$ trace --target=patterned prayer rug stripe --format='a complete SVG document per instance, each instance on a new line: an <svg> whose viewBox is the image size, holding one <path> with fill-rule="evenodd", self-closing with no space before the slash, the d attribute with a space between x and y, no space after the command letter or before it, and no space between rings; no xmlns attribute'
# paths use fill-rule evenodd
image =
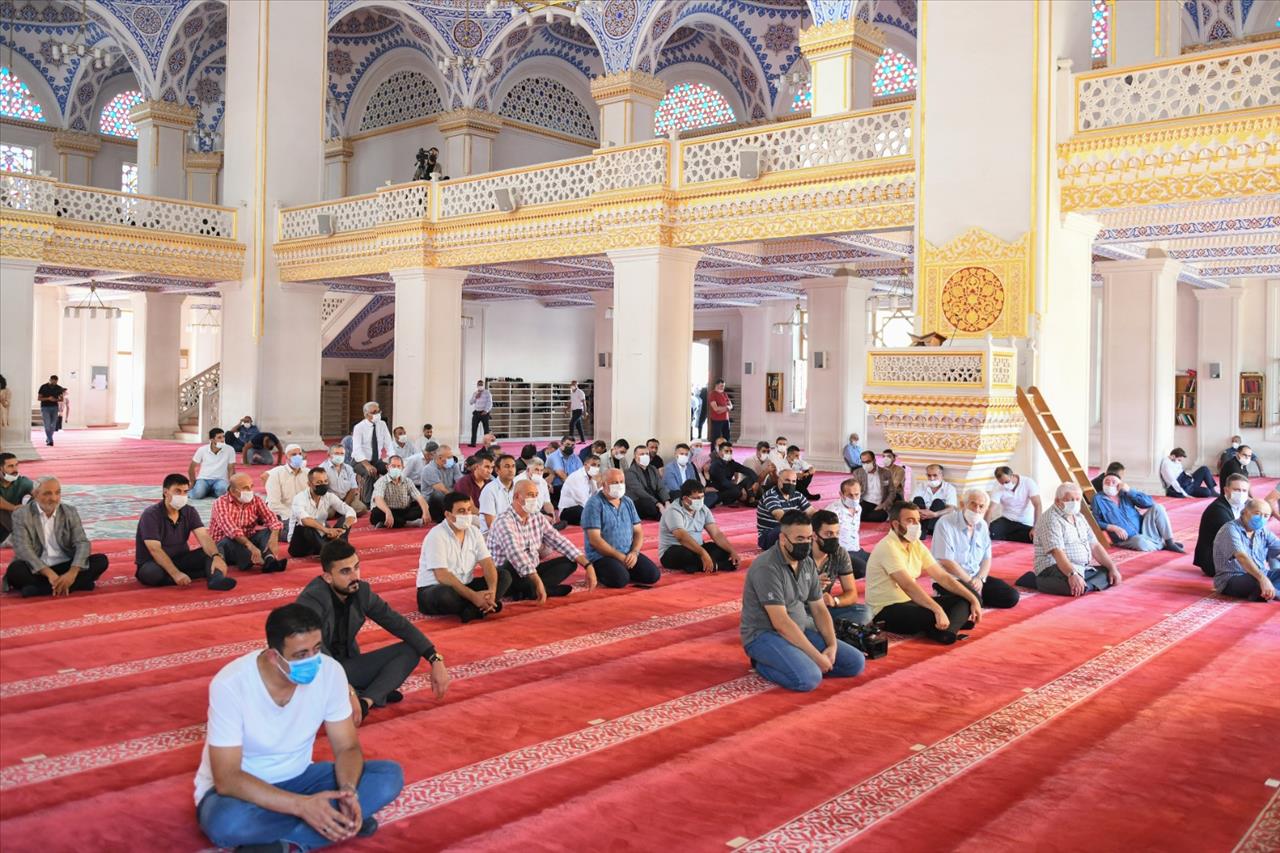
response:
<svg viewBox="0 0 1280 853"><path fill-rule="evenodd" d="M1234 849L1232 853L1274 853L1280 849L1280 787L1262 809L1257 818Z"/></svg>

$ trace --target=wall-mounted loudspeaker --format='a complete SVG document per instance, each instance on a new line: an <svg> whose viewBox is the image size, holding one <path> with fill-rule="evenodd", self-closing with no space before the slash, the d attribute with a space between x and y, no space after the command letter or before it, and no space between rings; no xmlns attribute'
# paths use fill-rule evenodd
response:
<svg viewBox="0 0 1280 853"><path fill-rule="evenodd" d="M825 369L827 360L826 357L826 353L822 351L814 351L813 356L813 364L815 369Z"/></svg>
<svg viewBox="0 0 1280 853"><path fill-rule="evenodd" d="M598 354L598 366L601 368L611 368L611 352L602 352Z"/></svg>
<svg viewBox="0 0 1280 853"><path fill-rule="evenodd" d="M762 165L762 149L746 147L739 149L739 178L745 180L754 180L760 177L763 170Z"/></svg>
<svg viewBox="0 0 1280 853"><path fill-rule="evenodd" d="M327 214L321 213L317 215L317 229L320 236L331 236L334 232L334 218L332 214Z"/></svg>
<svg viewBox="0 0 1280 853"><path fill-rule="evenodd" d="M744 374L749 375L754 373L754 362L744 362Z"/></svg>
<svg viewBox="0 0 1280 853"><path fill-rule="evenodd" d="M500 211L505 212L514 212L519 206L519 200L515 188L505 187L494 188L495 203Z"/></svg>

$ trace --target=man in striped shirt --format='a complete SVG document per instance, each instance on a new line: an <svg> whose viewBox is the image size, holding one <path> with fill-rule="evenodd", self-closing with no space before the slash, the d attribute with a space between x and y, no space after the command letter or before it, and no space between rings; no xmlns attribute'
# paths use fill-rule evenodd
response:
<svg viewBox="0 0 1280 853"><path fill-rule="evenodd" d="M770 549L778 541L780 530L780 520L788 511L797 510L810 517L815 511L808 499L797 488L797 472L791 469L784 469L778 473L778 485L767 490L757 506L756 518L757 528L757 545L762 550Z"/></svg>
<svg viewBox="0 0 1280 853"><path fill-rule="evenodd" d="M227 493L215 500L212 506L209 533L227 563L245 571L253 566L261 566L264 573L284 571L288 560L279 559L279 537L283 524L262 498L253 492L251 479L247 474L237 473L231 479Z"/></svg>
<svg viewBox="0 0 1280 853"><path fill-rule="evenodd" d="M548 517L542 514L536 484L527 479L515 484L512 506L496 518L486 534L486 541L492 558L500 573L509 576L511 596L516 600L532 599L541 604L548 598L568 595L572 588L562 582L581 565L586 571L588 591L594 589L597 583L595 569L583 553L555 529ZM561 556L541 561L543 548L558 552Z"/></svg>

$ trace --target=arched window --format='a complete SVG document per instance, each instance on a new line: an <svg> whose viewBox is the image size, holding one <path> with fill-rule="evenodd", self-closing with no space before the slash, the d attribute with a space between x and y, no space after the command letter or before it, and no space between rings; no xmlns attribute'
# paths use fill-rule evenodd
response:
<svg viewBox="0 0 1280 853"><path fill-rule="evenodd" d="M102 134L133 139L137 138L137 129L129 114L144 100L139 90L127 90L116 95L103 107L100 117L99 126Z"/></svg>
<svg viewBox="0 0 1280 853"><path fill-rule="evenodd" d="M811 111L813 103L812 88L812 80L806 80L796 91L794 95L791 110L793 112Z"/></svg>
<svg viewBox="0 0 1280 853"><path fill-rule="evenodd" d="M360 132L393 125L432 115L442 110L442 104L438 91L426 75L414 70L402 70L393 73L376 88L367 105L359 127Z"/></svg>
<svg viewBox="0 0 1280 853"><path fill-rule="evenodd" d="M1092 60L1105 62L1108 57L1110 4L1109 0L1092 0L1091 51Z"/></svg>
<svg viewBox="0 0 1280 853"><path fill-rule="evenodd" d="M877 62L873 78L873 96L884 97L914 92L917 85L917 70L912 60L901 53L891 49L886 49Z"/></svg>
<svg viewBox="0 0 1280 853"><path fill-rule="evenodd" d="M33 99L28 85L24 82L8 67L0 66L0 115L18 119L42 123L46 121L41 105Z"/></svg>
<svg viewBox="0 0 1280 853"><path fill-rule="evenodd" d="M584 139L595 141L598 137L591 115L571 90L554 79L542 75L524 79L515 84L506 95L498 111L499 115L532 125L564 133Z"/></svg>
<svg viewBox="0 0 1280 853"><path fill-rule="evenodd" d="M678 130L696 129L731 123L736 120L732 108L723 96L713 88L705 84L685 82L674 85L659 104L654 118L654 129L657 136L667 135L673 127Z"/></svg>

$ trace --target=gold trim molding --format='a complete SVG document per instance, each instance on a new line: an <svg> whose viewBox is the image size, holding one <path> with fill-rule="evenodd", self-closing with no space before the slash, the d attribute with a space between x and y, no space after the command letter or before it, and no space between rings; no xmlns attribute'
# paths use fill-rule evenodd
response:
<svg viewBox="0 0 1280 853"><path fill-rule="evenodd" d="M223 152L200 152L188 151L185 155L185 168L189 171L208 173L216 173L221 170L223 163Z"/></svg>
<svg viewBox="0 0 1280 853"><path fill-rule="evenodd" d="M198 110L193 107L161 100L147 100L130 112L130 118L136 125L146 121L151 121L159 125L172 127L184 130L191 130L195 126L198 116Z"/></svg>
<svg viewBox="0 0 1280 853"><path fill-rule="evenodd" d="M803 55L810 60L846 50L859 50L878 57L883 53L887 39L885 32L881 29L859 19L829 22L825 24L812 26L799 32L799 44Z"/></svg>
<svg viewBox="0 0 1280 853"><path fill-rule="evenodd" d="M1034 306L1034 287L1031 268L1031 233L1027 232L1014 242L1006 242L979 227L973 227L940 247L922 240L920 264L920 306L923 329L938 331L951 337L980 338L989 334L995 337L1022 337L1027 335L1029 314ZM946 315L945 307L961 298L951 291L958 286L956 276L969 269L988 270L999 283L1000 308L998 314L981 328L958 328ZM992 298L980 295L974 298Z"/></svg>
<svg viewBox="0 0 1280 853"><path fill-rule="evenodd" d="M98 135L74 131L60 130L53 133L53 143L55 150L58 154L76 154L91 157L97 154L102 148L103 141Z"/></svg>
<svg viewBox="0 0 1280 853"><path fill-rule="evenodd" d="M600 76L593 79L590 86L591 95L598 104L635 96L659 100L666 95L668 87L661 79L654 75L638 71L626 71L608 75Z"/></svg>
<svg viewBox="0 0 1280 853"><path fill-rule="evenodd" d="M495 113L472 108L461 108L439 114L437 118L437 126L441 133L447 137L453 134L467 132L494 137L502 130L503 119Z"/></svg>

